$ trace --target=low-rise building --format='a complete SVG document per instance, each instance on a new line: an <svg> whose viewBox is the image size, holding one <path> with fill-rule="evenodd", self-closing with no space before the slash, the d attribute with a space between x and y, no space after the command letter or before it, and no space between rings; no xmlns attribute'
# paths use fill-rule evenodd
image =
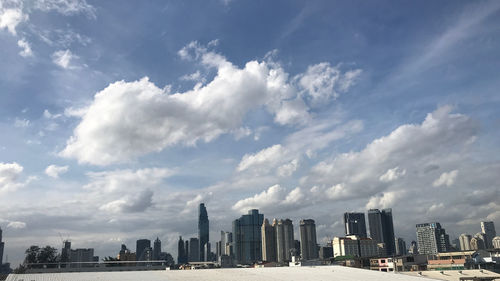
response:
<svg viewBox="0 0 500 281"><path fill-rule="evenodd" d="M379 250L376 241L369 238L361 238L357 236L351 235L352 236L340 237L335 237L332 242L333 252L333 257L345 256L368 257L374 257L379 255Z"/></svg>

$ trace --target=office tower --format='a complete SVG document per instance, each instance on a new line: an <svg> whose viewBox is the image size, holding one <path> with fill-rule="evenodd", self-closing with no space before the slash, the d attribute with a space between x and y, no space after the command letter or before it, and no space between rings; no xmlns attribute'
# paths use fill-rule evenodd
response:
<svg viewBox="0 0 500 281"><path fill-rule="evenodd" d="M449 240L449 236L446 234L445 229L441 227L440 223L436 222L432 223L416 224L417 234L418 248L420 254L434 255L440 252L448 252L450 245Z"/></svg>
<svg viewBox="0 0 500 281"><path fill-rule="evenodd" d="M328 260L333 257L333 248L330 241L330 245L325 246L321 246L319 250L319 259L322 260Z"/></svg>
<svg viewBox="0 0 500 281"><path fill-rule="evenodd" d="M210 242L207 242L204 247L204 257L206 259L202 261L211 261L211 246Z"/></svg>
<svg viewBox="0 0 500 281"><path fill-rule="evenodd" d="M346 236L350 235L354 235L365 238L367 237L365 218L365 213L347 212L345 213L344 214L344 220L345 232Z"/></svg>
<svg viewBox="0 0 500 281"><path fill-rule="evenodd" d="M407 254L406 244L404 240L405 239L400 238L396 238L395 245L396 247L395 251L397 256L402 256Z"/></svg>
<svg viewBox="0 0 500 281"><path fill-rule="evenodd" d="M61 262L63 263L70 262L71 244L71 242L67 240L63 241L63 248L61 251Z"/></svg>
<svg viewBox="0 0 500 281"><path fill-rule="evenodd" d="M207 211L205 206L203 202L199 206L199 210L198 231L199 247L201 248L199 249L200 255L200 261L205 261L205 246L209 241L209 221Z"/></svg>
<svg viewBox="0 0 500 281"><path fill-rule="evenodd" d="M191 262L196 262L200 261L200 251L199 242L198 238L190 238L189 243L189 252L188 261Z"/></svg>
<svg viewBox="0 0 500 281"><path fill-rule="evenodd" d="M460 250L463 251L467 251L471 250L471 235L465 234L466 233L459 235L459 242Z"/></svg>
<svg viewBox="0 0 500 281"><path fill-rule="evenodd" d="M183 264L187 263L187 256L185 248L185 243L182 238L182 236L179 236L178 247L178 255L177 260L178 264Z"/></svg>
<svg viewBox="0 0 500 281"><path fill-rule="evenodd" d="M376 241L370 238L363 238L353 235L345 237L335 237L332 241L333 253L334 257L345 256L370 257L374 257L379 255L379 248L378 244L384 244Z"/></svg>
<svg viewBox="0 0 500 281"><path fill-rule="evenodd" d="M189 252L190 248L189 247L189 243L188 239L186 239L185 244L184 251L186 264L189 260Z"/></svg>
<svg viewBox="0 0 500 281"><path fill-rule="evenodd" d="M500 249L500 236L495 236L497 237L494 237L492 241L493 247L495 249Z"/></svg>
<svg viewBox="0 0 500 281"><path fill-rule="evenodd" d="M2 235L3 233L1 227L0 229L0 267L2 266L3 262L4 245L5 245L2 239Z"/></svg>
<svg viewBox="0 0 500 281"><path fill-rule="evenodd" d="M151 241L148 239L140 239L136 241L136 256L138 261L145 261L146 259L146 254L145 250L148 248L151 248Z"/></svg>
<svg viewBox="0 0 500 281"><path fill-rule="evenodd" d="M486 235L485 240L485 245L487 249L492 248L493 248L493 246L492 241L495 236L496 238L496 232L494 224L494 222L490 221L483 221L479 224L481 224L481 232Z"/></svg>
<svg viewBox="0 0 500 281"><path fill-rule="evenodd" d="M233 221L233 233L234 253L236 262L242 264L251 264L261 260L262 253L261 236L261 229L263 221L263 214L259 214L258 210L252 208L248 213Z"/></svg>
<svg viewBox="0 0 500 281"><path fill-rule="evenodd" d="M413 255L419 254L418 253L418 248L417 243L416 241L412 241L410 245L409 250L408 252Z"/></svg>
<svg viewBox="0 0 500 281"><path fill-rule="evenodd" d="M391 256L395 254L395 242L393 222L392 209L384 209L381 211L377 209L371 209L368 211L368 215L370 231L370 237L374 240L380 243L385 243L387 255Z"/></svg>
<svg viewBox="0 0 500 281"><path fill-rule="evenodd" d="M294 241L293 222L289 219L284 220L280 219L281 220L274 220L273 223L276 235L276 258L278 262L283 263L291 261L292 251L294 248Z"/></svg>
<svg viewBox="0 0 500 281"><path fill-rule="evenodd" d="M301 255L303 260L309 260L318 258L318 250L316 236L316 229L314 220L310 219L300 220L300 233Z"/></svg>
<svg viewBox="0 0 500 281"><path fill-rule="evenodd" d="M233 241L232 237L232 233L230 232L221 231L221 239L220 244L221 250L221 255L226 255L231 256L232 254L233 253L229 251L231 245Z"/></svg>
<svg viewBox="0 0 500 281"><path fill-rule="evenodd" d="M276 240L275 227L270 225L268 219L265 219L263 224L262 225L261 233L262 237L262 260L264 261L271 262L275 262L277 261L276 256Z"/></svg>
<svg viewBox="0 0 500 281"><path fill-rule="evenodd" d="M159 260L161 251L161 242L158 237L157 237L153 244L153 260Z"/></svg>
<svg viewBox="0 0 500 281"><path fill-rule="evenodd" d="M470 241L471 246L471 250L477 250L486 249L486 238L487 238L485 234L480 232L481 233L476 233L472 239L471 237L471 243Z"/></svg>

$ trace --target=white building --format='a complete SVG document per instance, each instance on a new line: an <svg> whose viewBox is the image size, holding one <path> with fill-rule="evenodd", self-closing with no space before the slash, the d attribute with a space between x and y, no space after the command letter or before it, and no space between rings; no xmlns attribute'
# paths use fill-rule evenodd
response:
<svg viewBox="0 0 500 281"><path fill-rule="evenodd" d="M335 237L332 242L333 251L334 257L343 256L348 256L369 257L378 256L378 250L377 241L375 241L370 238L361 238L357 236L352 235L345 237Z"/></svg>

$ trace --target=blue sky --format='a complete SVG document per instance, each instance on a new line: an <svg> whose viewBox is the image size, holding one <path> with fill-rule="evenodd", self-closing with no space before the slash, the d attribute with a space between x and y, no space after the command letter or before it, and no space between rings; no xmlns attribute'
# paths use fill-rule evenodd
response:
<svg viewBox="0 0 500 281"><path fill-rule="evenodd" d="M211 242L216 243L220 230L230 230L230 222L251 208L259 208L268 218L316 219L319 241L343 234L342 212L393 207L397 235L409 241L415 239L415 223L439 220L453 237L463 233L478 233L481 219L500 223L498 141L500 124L499 35L500 3L493 1L371 1L150 1L146 2L55 0L34 1L2 0L0 7L0 191L0 221L10 261L21 262L24 249L33 244L60 246L60 234L71 239L75 247L96 247L98 255L114 255L122 242L134 249L135 239L160 237L166 250L175 254L177 236L195 237L197 204L205 201L211 224Z"/></svg>

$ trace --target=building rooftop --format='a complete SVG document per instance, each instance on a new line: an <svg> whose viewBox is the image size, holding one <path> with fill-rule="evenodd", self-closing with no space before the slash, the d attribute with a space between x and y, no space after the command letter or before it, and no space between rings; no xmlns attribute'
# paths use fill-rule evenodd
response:
<svg viewBox="0 0 500 281"><path fill-rule="evenodd" d="M75 281L101 280L112 281L114 280L127 281L159 281L163 280L174 281L201 281L205 280L224 281L231 281L235 280L244 281L262 280L277 281L329 280L342 281L350 281L369 280L377 281L418 280L422 281L434 279L390 273L338 266L318 266L316 267L286 267L264 268L240 268L218 269L185 270L159 271L139 271L117 272L92 272L70 273L21 274L12 274L8 276L7 281Z"/></svg>
<svg viewBox="0 0 500 281"><path fill-rule="evenodd" d="M474 277L478 280L500 280L500 274L495 273L491 271L485 270L456 270L440 271L435 270L431 271L422 271L420 275L419 272L400 272L403 274L410 276L420 276L426 278L429 278L439 280L451 280L455 281L462 280L475 280Z"/></svg>

